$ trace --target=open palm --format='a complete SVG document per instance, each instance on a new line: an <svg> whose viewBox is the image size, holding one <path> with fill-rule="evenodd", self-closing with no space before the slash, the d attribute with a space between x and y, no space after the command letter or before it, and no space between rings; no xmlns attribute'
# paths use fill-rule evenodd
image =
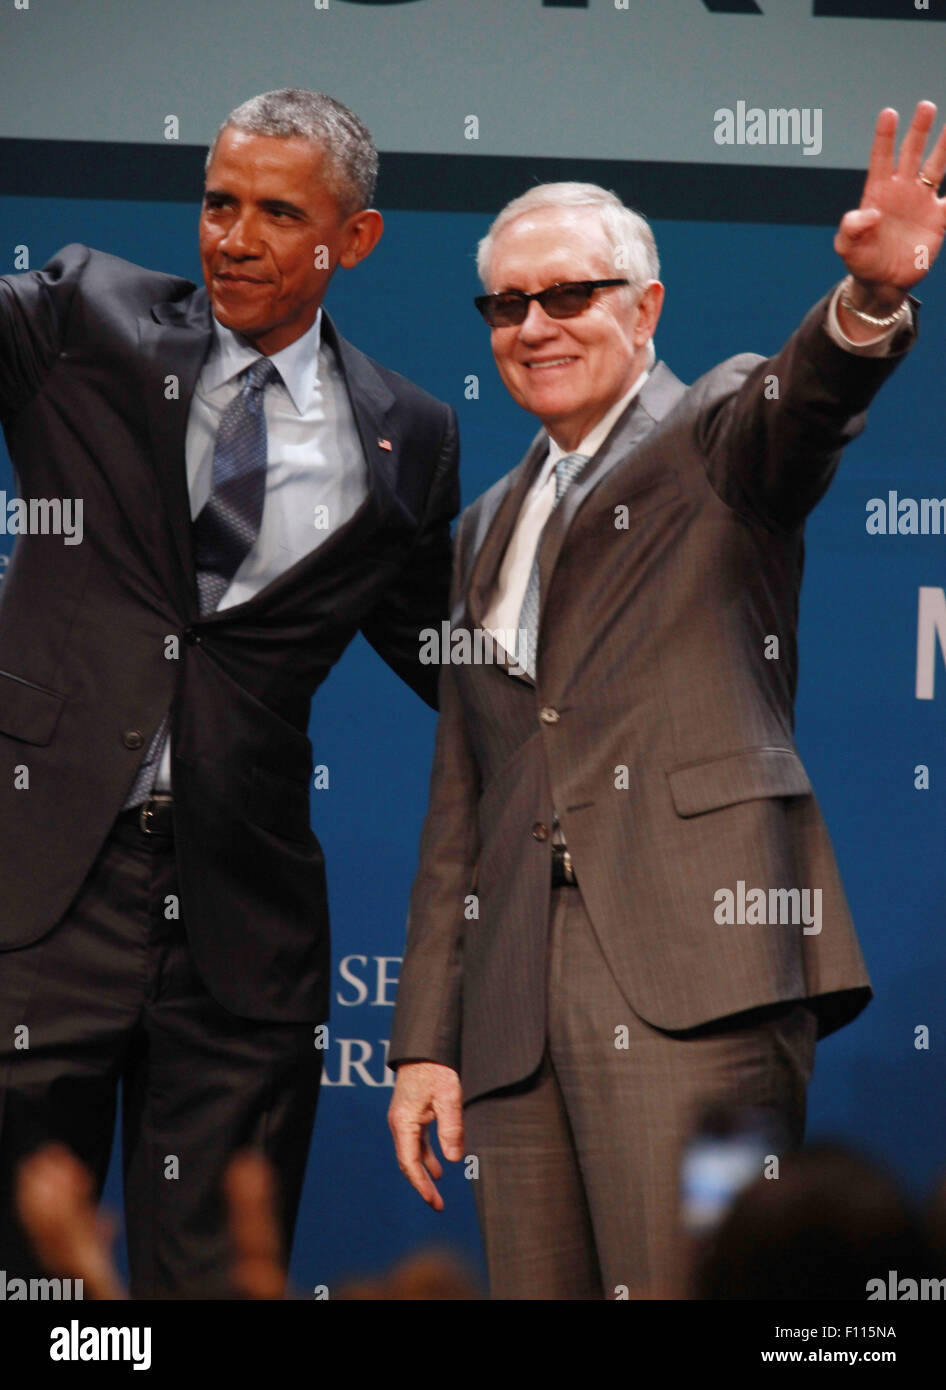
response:
<svg viewBox="0 0 946 1390"><path fill-rule="evenodd" d="M899 158L895 159L895 142L898 119L896 111L886 107L878 116L868 172L859 209L844 214L833 245L854 278L867 285L905 291L922 279L937 256L946 232L946 199L937 195L946 170L946 125L925 161L923 151L937 111L933 102L920 101L902 143Z"/></svg>

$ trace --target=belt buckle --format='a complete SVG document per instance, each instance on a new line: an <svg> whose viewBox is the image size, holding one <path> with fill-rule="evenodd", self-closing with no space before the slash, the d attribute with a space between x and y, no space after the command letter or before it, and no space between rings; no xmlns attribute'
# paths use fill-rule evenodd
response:
<svg viewBox="0 0 946 1390"><path fill-rule="evenodd" d="M157 818L158 807L169 807L172 802L172 796L164 794L157 794L149 797L142 803L139 818L139 825L142 832L146 834L153 834L160 833L158 829L153 827L150 822Z"/></svg>

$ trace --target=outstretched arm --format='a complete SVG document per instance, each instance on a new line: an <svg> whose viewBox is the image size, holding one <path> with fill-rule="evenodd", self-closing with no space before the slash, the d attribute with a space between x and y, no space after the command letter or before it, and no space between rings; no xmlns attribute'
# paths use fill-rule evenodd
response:
<svg viewBox="0 0 946 1390"><path fill-rule="evenodd" d="M937 108L930 102L920 102L895 161L896 112L887 108L879 114L861 205L843 216L834 243L850 274L841 290L820 301L774 357L733 359L730 365L737 382L735 389L713 372L693 389L706 397L696 425L699 446L707 459L707 476L718 495L735 510L778 532L797 528L829 487L844 448L862 431L868 405L912 344L915 300L907 307L908 291L926 275L939 252L946 229L946 201L937 194L946 166L946 128L927 157L922 157ZM837 297L837 326L849 342L838 345L837 333L830 330L829 301ZM879 343L878 356L858 355L858 344ZM875 320L888 320L899 313L887 339ZM845 299L866 318L843 307Z"/></svg>
<svg viewBox="0 0 946 1390"><path fill-rule="evenodd" d="M0 277L0 419L12 419L40 387L46 374L59 355L66 323L78 282L90 255L89 248L78 244L70 244L63 248L40 270Z"/></svg>

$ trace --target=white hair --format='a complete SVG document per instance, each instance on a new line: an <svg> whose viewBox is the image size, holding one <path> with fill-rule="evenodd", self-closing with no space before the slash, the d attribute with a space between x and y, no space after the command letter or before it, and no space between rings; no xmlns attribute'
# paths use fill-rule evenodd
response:
<svg viewBox="0 0 946 1390"><path fill-rule="evenodd" d="M500 231L519 216L543 208L594 208L598 213L600 223L611 249L615 267L626 272L632 286L641 288L650 280L658 280L660 268L655 239L648 223L641 215L626 207L614 193L594 184L574 182L561 182L537 185L509 203L501 210L477 246L477 272L486 290L491 291L488 276L494 241Z"/></svg>

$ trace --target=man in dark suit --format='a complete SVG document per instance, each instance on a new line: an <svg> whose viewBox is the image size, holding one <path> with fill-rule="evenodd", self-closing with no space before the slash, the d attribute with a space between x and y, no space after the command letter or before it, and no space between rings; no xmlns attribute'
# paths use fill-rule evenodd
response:
<svg viewBox="0 0 946 1390"><path fill-rule="evenodd" d="M235 1147L258 1147L271 1159L280 1183L281 1231L288 1256L323 1060L317 1024L328 1016L329 940L324 856L308 820L313 757L307 733L311 697L359 629L398 675L435 706L436 671L419 660L418 630L447 616L451 520L459 506L454 412L345 342L320 306L332 273L369 255L383 228L371 205L378 160L368 131L349 110L324 95L290 89L253 98L228 116L209 154L199 236L204 288L74 244L37 272L0 278L0 410L18 485L28 506L74 501L82 540L32 531L18 538L0 606L0 1105L0 1263L18 1276L30 1262L12 1208L13 1173L22 1154L51 1138L65 1143L104 1181L121 1078L126 1215L133 1293L145 1297L216 1286L226 1259L220 1179Z"/></svg>
<svg viewBox="0 0 946 1390"><path fill-rule="evenodd" d="M855 1017L871 993L826 829L792 734L804 520L828 487L845 444L863 428L865 408L912 343L914 305L906 293L937 255L946 225L946 200L936 196L946 165L946 131L922 160L936 107L921 102L895 164L896 112L881 113L861 208L844 216L835 244L851 275L815 306L776 357L734 356L687 389L651 351L663 295L650 228L609 193L585 184L537 187L501 212L480 247L481 309L492 329L492 349L507 389L544 425L521 464L464 511L457 533L451 606L453 627L497 633L497 660L443 665L437 747L390 1050L397 1079L389 1116L402 1171L436 1209L441 1167L427 1135L434 1120L446 1158L463 1155L464 1127L494 1297L586 1298L666 1285L678 1268L677 1190L683 1144L705 1105L753 1107L778 1152L800 1142L816 1039Z"/></svg>

